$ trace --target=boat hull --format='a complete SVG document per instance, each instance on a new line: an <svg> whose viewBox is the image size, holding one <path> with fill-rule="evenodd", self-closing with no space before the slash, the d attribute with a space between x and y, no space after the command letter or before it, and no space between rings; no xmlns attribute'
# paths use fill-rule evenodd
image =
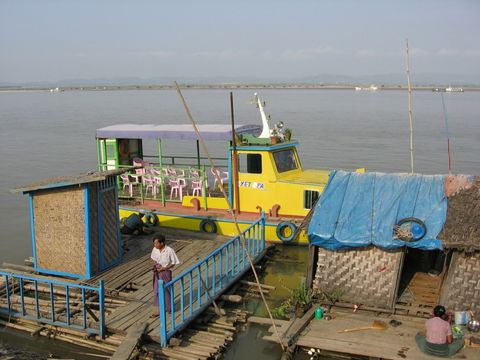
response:
<svg viewBox="0 0 480 360"><path fill-rule="evenodd" d="M152 210L151 212L142 208L142 212L154 214L158 220L158 225L163 227L175 228L196 231L202 231L202 220L212 221L215 225L217 234L227 236L236 236L238 233L235 224L232 219L216 216L189 215L172 213ZM281 232L284 236L285 240L281 240L277 234L277 228L284 221L274 221L266 219L265 228L265 238L267 242L301 245L308 245L308 239L306 233L302 230L296 239L288 240L292 236L287 227L283 229L288 233ZM125 218L134 213L139 213L140 209L126 207L120 206L119 213L120 218ZM237 220L241 231L243 231L257 220ZM288 222L299 224L301 219L295 219ZM203 230L211 231L211 227L204 227Z"/></svg>

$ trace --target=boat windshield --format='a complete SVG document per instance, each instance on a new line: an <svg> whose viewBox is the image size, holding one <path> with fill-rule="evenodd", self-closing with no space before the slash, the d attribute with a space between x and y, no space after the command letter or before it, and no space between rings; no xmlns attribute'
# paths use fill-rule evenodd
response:
<svg viewBox="0 0 480 360"><path fill-rule="evenodd" d="M293 149L284 149L286 150L282 150L274 152L273 155L277 170L280 173L288 171L297 169L298 167L297 163Z"/></svg>

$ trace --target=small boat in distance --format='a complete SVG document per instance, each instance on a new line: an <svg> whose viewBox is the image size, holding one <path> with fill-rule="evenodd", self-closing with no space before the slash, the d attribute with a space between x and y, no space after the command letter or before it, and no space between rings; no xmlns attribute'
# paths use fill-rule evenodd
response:
<svg viewBox="0 0 480 360"><path fill-rule="evenodd" d="M445 89L445 92L464 92L464 89L459 87L455 88L450 86Z"/></svg>
<svg viewBox="0 0 480 360"><path fill-rule="evenodd" d="M378 87L372 84L370 87L361 87L357 86L355 87L355 91L377 91L378 89Z"/></svg>

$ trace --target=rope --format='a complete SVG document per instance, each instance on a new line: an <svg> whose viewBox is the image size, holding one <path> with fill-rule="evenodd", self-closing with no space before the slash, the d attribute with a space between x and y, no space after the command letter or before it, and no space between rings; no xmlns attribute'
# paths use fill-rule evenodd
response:
<svg viewBox="0 0 480 360"><path fill-rule="evenodd" d="M270 309L266 300L252 259L250 254L246 249L246 241L239 227L236 215L232 208L224 188L220 187L222 194L228 205L228 211L232 217L243 250L246 254L256 281L262 300L266 308L274 329L275 334L278 338L283 352L286 348L279 333ZM210 165L214 170L214 175L219 184L221 183L220 178L207 146L203 138L198 129L191 113L185 99L177 82L174 80L174 84L183 104L188 117L193 127L204 152L208 159Z"/></svg>

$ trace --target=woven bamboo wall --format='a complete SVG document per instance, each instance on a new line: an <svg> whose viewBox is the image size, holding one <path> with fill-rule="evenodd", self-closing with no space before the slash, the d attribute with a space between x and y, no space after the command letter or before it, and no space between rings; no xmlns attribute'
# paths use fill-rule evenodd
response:
<svg viewBox="0 0 480 360"><path fill-rule="evenodd" d="M465 311L465 310L480 311L480 252L478 251L471 255L466 255L462 252L455 251L453 254L447 277L443 286L440 298L440 302L450 310L454 310Z"/></svg>
<svg viewBox="0 0 480 360"><path fill-rule="evenodd" d="M90 239L90 253L91 251L90 261L91 273L94 274L100 271L99 264L99 256L98 233L98 204L97 199L98 193L96 183L88 184L89 190L89 217Z"/></svg>
<svg viewBox="0 0 480 360"><path fill-rule="evenodd" d="M322 248L318 248L318 257L317 268L313 285L314 289L321 289L328 292L336 288L342 289L344 293L340 301L355 304L362 304L366 306L389 310L393 308L396 295L396 286L403 257L403 252L399 250L393 251L386 251L373 247L364 249L331 251Z"/></svg>
<svg viewBox="0 0 480 360"><path fill-rule="evenodd" d="M105 266L118 258L117 223L117 219L118 215L116 211L115 189L110 189L102 192L101 203L102 209L102 213L103 241L103 253Z"/></svg>
<svg viewBox="0 0 480 360"><path fill-rule="evenodd" d="M34 218L34 231L35 237L37 266L41 268L62 272L85 275L85 254L84 241L85 237L84 228L84 191L80 188L71 188L64 190L57 190L53 192L36 194L33 198Z"/></svg>

